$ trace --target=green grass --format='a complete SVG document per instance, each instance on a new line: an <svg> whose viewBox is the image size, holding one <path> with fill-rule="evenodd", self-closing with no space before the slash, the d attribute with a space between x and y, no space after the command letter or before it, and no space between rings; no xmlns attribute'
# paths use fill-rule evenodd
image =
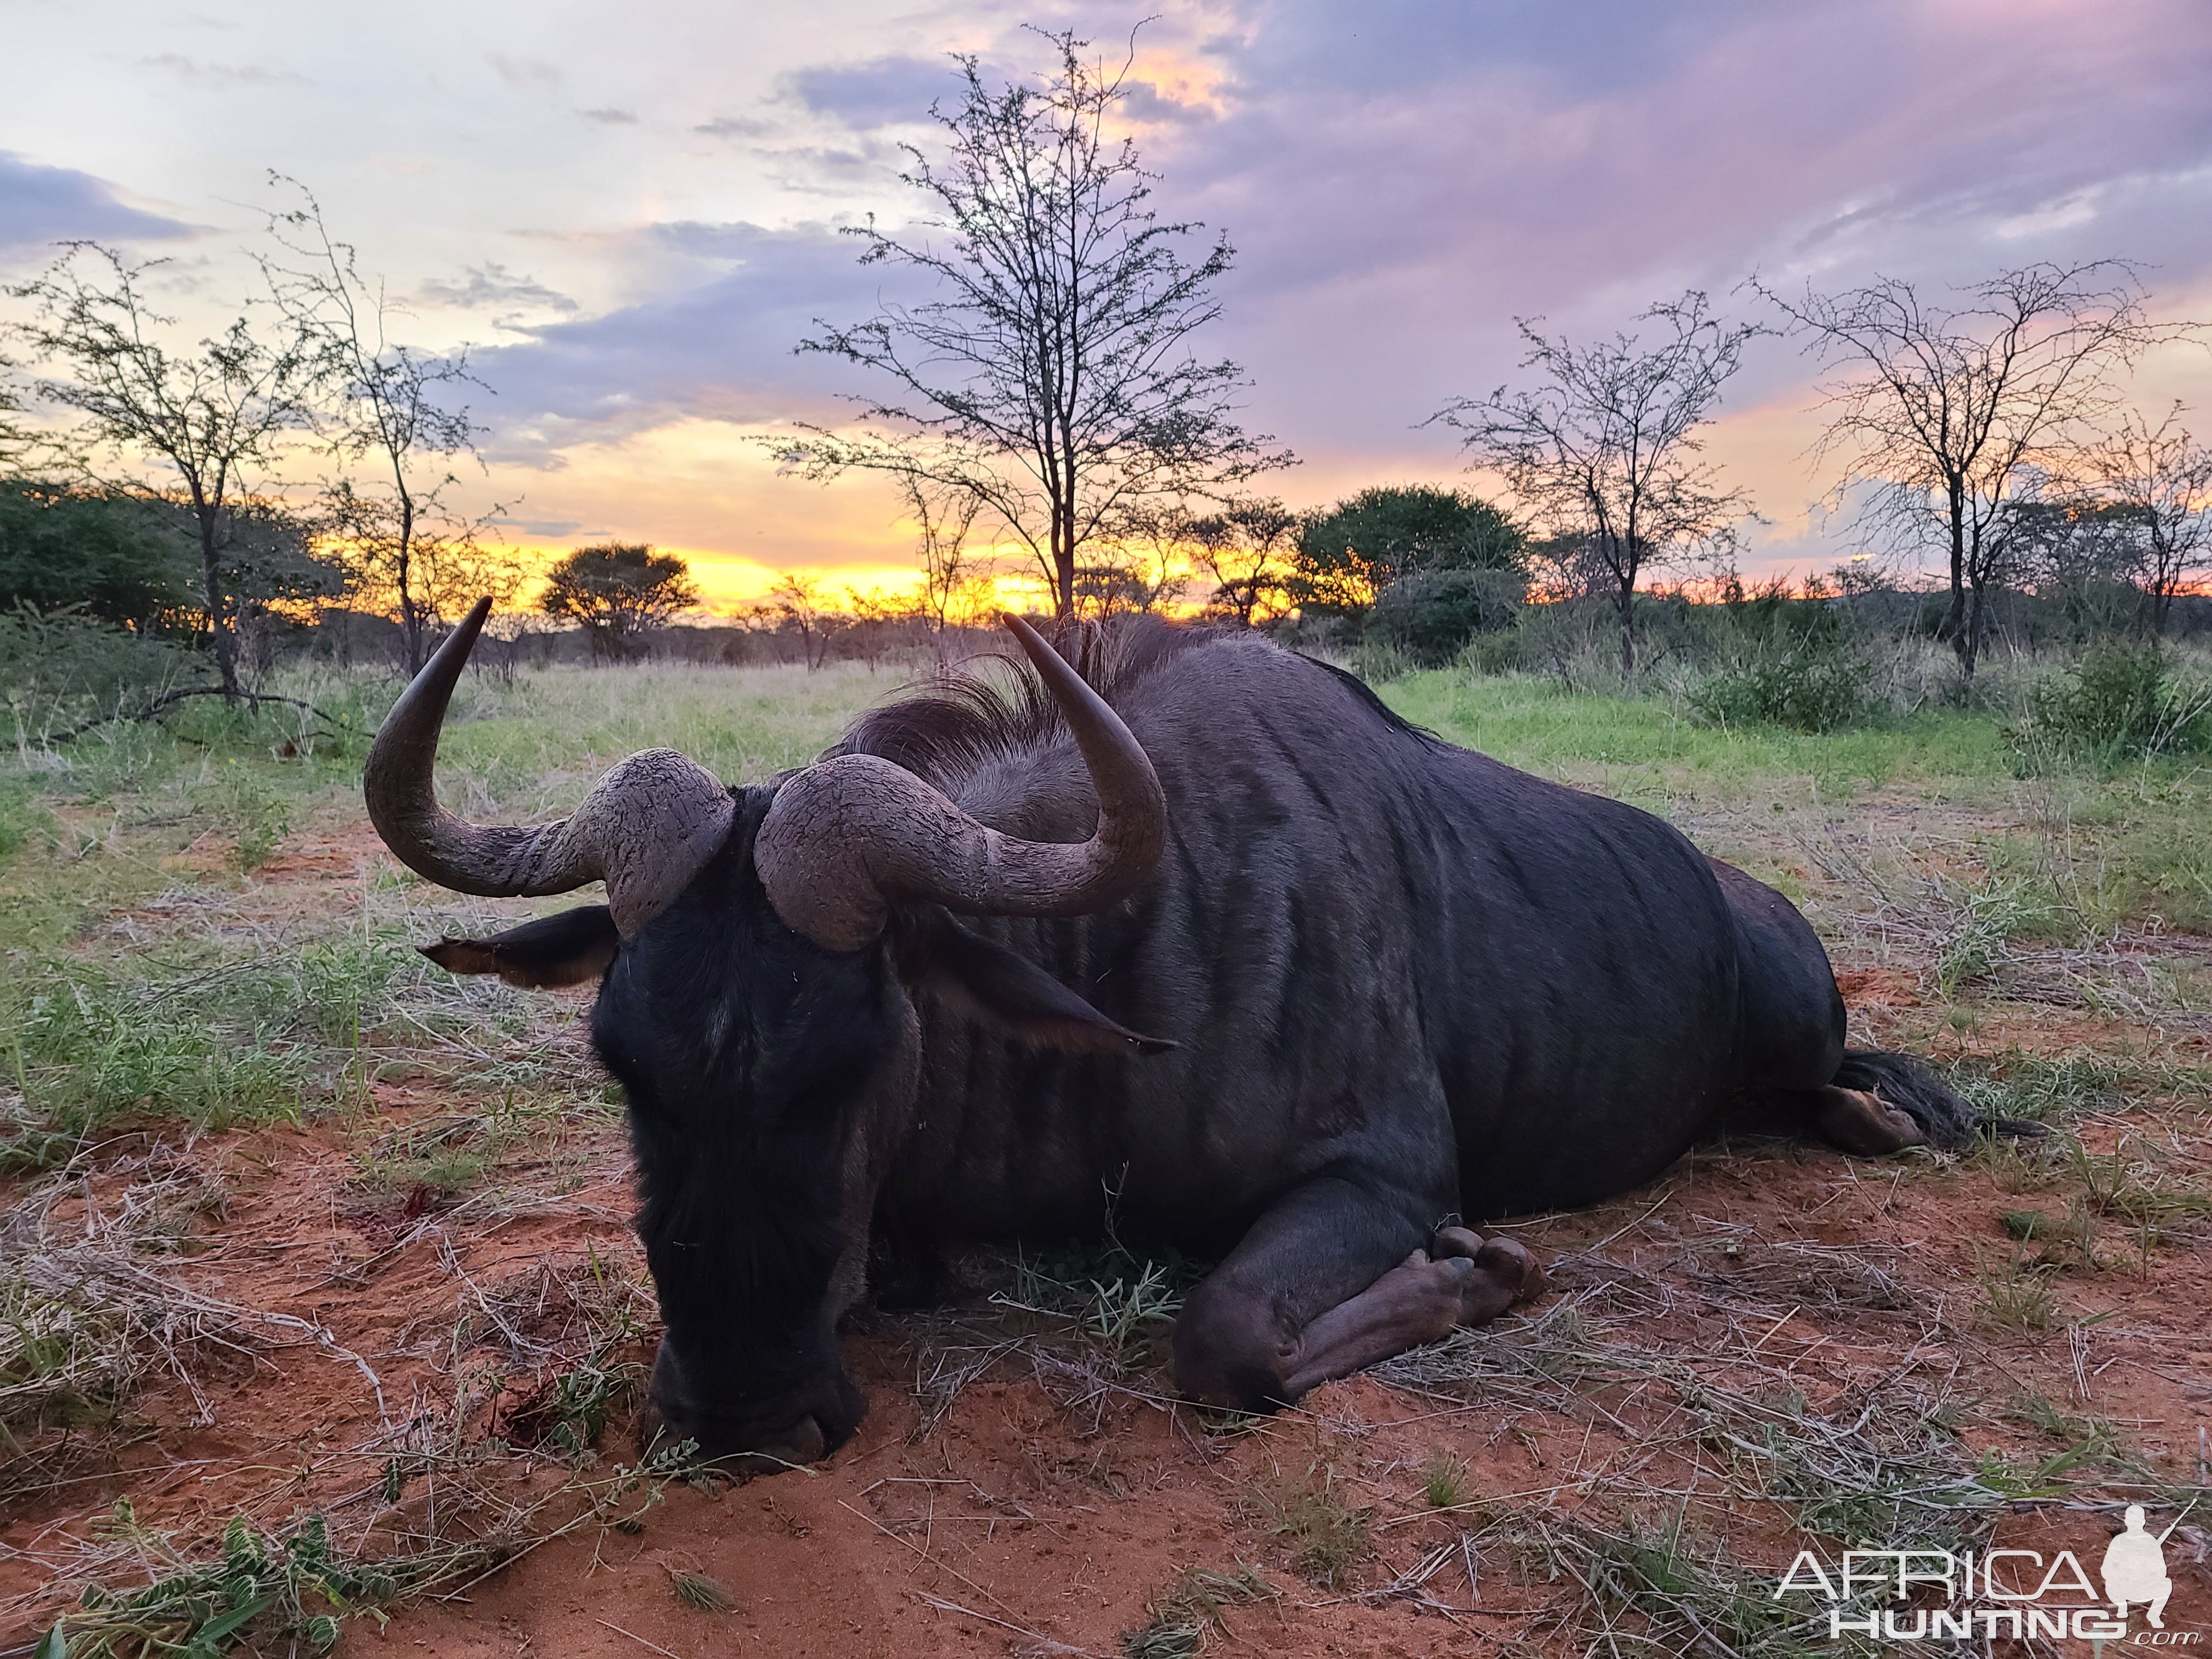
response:
<svg viewBox="0 0 2212 1659"><path fill-rule="evenodd" d="M1931 711L1893 726L1814 735L1768 726L1724 729L1699 725L1668 699L1579 695L1535 675L1483 678L1447 669L1408 676L1381 687L1382 696L1399 713L1452 741L1529 771L1585 785L1623 798L1678 793L1686 788L1726 799L1756 792L1779 778L1810 778L1827 794L1849 794L1901 781L1995 788L2012 775L1996 717L1978 712Z"/></svg>

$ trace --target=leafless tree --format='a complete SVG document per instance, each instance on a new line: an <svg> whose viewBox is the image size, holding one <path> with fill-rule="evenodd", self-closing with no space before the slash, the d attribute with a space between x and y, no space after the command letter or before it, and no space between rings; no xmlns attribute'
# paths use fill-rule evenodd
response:
<svg viewBox="0 0 2212 1659"><path fill-rule="evenodd" d="M1114 540L1133 509L1166 499L1215 492L1291 459L1235 423L1235 399L1246 383L1236 363L1195 358L1189 343L1221 310L1211 290L1233 258L1224 237L1189 263L1181 247L1200 225L1162 221L1149 204L1156 177L1141 166L1133 141L1109 131L1127 75L1085 62L1086 43L1065 32L1046 34L1058 65L1043 84L987 85L976 58L957 58L964 84L955 105L931 109L945 143L940 160L909 145L903 181L926 196L934 216L904 240L869 224L854 229L867 244L862 263L902 266L934 283L941 297L910 306L888 303L873 319L842 327L824 324L798 348L859 363L891 382L886 397L859 399L864 426L850 434L806 425L803 440L778 444L786 466L823 481L852 469L879 471L960 495L1034 556L1064 619L1076 606L1078 567L1093 542Z"/></svg>
<svg viewBox="0 0 2212 1659"><path fill-rule="evenodd" d="M972 596L979 582L988 584L994 562L988 554L978 556L968 544L981 504L971 492L945 487L909 472L897 477L917 528L924 577L918 605L932 632L940 636L954 623L963 600Z"/></svg>
<svg viewBox="0 0 2212 1659"><path fill-rule="evenodd" d="M1301 527L1301 517L1277 498L1249 498L1233 502L1222 510L1190 519L1187 532L1196 561L1215 584L1206 608L1212 613L1250 627L1262 612L1279 613L1288 605L1288 585Z"/></svg>
<svg viewBox="0 0 2212 1659"><path fill-rule="evenodd" d="M1494 471L1504 479L1523 514L1553 538L1567 538L1601 570L1619 611L1623 678L1635 669L1634 592L1644 573L1711 543L1751 512L1745 492L1721 487L1715 467L1702 459L1698 429L1711 419L1748 342L1765 331L1754 324L1726 325L1709 313L1707 296L1693 290L1640 314L1654 337L1626 332L1583 349L1539 333L1533 319L1516 319L1528 351L1521 366L1541 378L1533 390L1498 390L1486 399L1458 399L1431 418L1461 430L1473 465Z"/></svg>
<svg viewBox="0 0 2212 1659"><path fill-rule="evenodd" d="M799 637L805 665L811 673L823 665L838 629L838 618L821 605L819 580L794 571L784 572L766 596L765 609L782 621Z"/></svg>
<svg viewBox="0 0 2212 1659"><path fill-rule="evenodd" d="M38 399L78 419L54 444L54 456L101 488L181 503L198 549L211 644L223 696L235 701L244 695L240 679L234 562L245 516L267 483L286 437L310 425L318 357L313 343L287 323L272 337L255 332L243 316L192 350L173 350L161 337L175 320L150 308L142 290L144 275L161 262L136 265L97 244L74 241L42 276L8 291L34 304L32 319L16 330L38 358L62 371L34 386Z"/></svg>
<svg viewBox="0 0 2212 1659"><path fill-rule="evenodd" d="M455 599L472 603L477 593L455 594L438 567L471 572L486 564L482 520L462 517L452 499L460 482L453 465L461 457L482 465L475 441L481 428L456 399L468 387L489 390L469 368L466 349L445 355L422 352L391 338L392 326L405 314L389 298L383 283L361 276L355 247L331 238L314 195L297 181L272 173L271 185L293 196L295 205L269 214L269 231L279 251L261 264L279 309L312 349L329 419L324 434L335 460L351 470L325 485L321 505L328 543L341 552L360 598L398 623L406 671L411 678L426 660L430 633Z"/></svg>
<svg viewBox="0 0 2212 1659"><path fill-rule="evenodd" d="M2212 568L2212 449L2197 443L2180 422L2184 406L2176 402L2155 428L2137 410L2125 410L2114 427L2088 449L2087 471L2101 503L2128 523L2135 551L2132 574L2144 597L2144 629L2154 639L2162 636L2173 599L2197 573Z"/></svg>
<svg viewBox="0 0 2212 1659"><path fill-rule="evenodd" d="M2000 274L1966 290L1957 305L1929 302L1911 283L1887 277L1859 289L1789 301L1754 279L1752 286L1787 316L1791 329L1833 374L1820 389L1831 420L1814 454L1840 461L1837 493L1864 491L1867 511L1914 539L1937 538L1948 550L1951 600L1942 625L1965 676L1972 677L1989 627L1989 596L2016 551L2006 507L2027 482L2071 472L2094 422L2118 400L2118 373L2150 345L2185 330L2150 322L2133 268L2109 259L2073 266L2039 264Z"/></svg>

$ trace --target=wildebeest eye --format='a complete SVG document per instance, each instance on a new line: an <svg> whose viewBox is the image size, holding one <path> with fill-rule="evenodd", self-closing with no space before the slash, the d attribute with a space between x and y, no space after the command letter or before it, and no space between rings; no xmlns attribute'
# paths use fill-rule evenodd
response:
<svg viewBox="0 0 2212 1659"><path fill-rule="evenodd" d="M581 906L482 939L445 939L416 948L433 961L456 975L495 975L506 983L526 988L550 988L585 983L603 975L617 957L620 939L608 905Z"/></svg>

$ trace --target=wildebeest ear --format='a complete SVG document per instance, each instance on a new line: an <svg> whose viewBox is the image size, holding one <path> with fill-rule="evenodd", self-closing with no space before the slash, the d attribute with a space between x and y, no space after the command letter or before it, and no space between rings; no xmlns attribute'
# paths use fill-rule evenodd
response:
<svg viewBox="0 0 2212 1659"><path fill-rule="evenodd" d="M966 929L939 908L933 907L917 915L903 916L896 931L899 965L905 978L959 1011L1036 1045L1076 1053L1128 1055L1161 1054L1178 1045L1133 1032L1107 1018L1081 997L1018 954Z"/></svg>
<svg viewBox="0 0 2212 1659"><path fill-rule="evenodd" d="M609 907L603 904L580 907L481 939L444 939L416 948L433 961L456 975L495 975L507 983L528 988L549 988L581 984L602 975L617 957L619 939Z"/></svg>

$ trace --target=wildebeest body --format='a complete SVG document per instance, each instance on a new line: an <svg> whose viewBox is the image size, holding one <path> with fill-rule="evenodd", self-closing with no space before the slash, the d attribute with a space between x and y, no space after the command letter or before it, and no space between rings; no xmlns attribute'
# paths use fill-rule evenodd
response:
<svg viewBox="0 0 2212 1659"><path fill-rule="evenodd" d="M1097 1229L1109 1190L1131 1233L1203 1250L1237 1237L1279 1192L1322 1170L1350 1170L1401 1195L1411 1221L1491 1217L1591 1202L1650 1176L1710 1127L1733 1082L1737 964L1732 919L1707 862L1674 829L1637 809L1546 782L1413 731L1344 679L1260 640L1230 638L1172 653L1116 698L1116 708L1153 757L1170 803L1169 852L1148 890L1101 915L1062 920L970 922L1042 966L1123 1025L1176 1042L1177 1050L1135 1063L1039 1051L924 1005L923 1085L913 1135L893 1164L882 1206L898 1233L1041 1237ZM992 770L947 792L982 821L1036 839L1079 839L1091 811L1079 762L1063 737L1003 793Z"/></svg>
<svg viewBox="0 0 2212 1659"><path fill-rule="evenodd" d="M1820 941L1790 902L1637 809L1538 780L1410 727L1352 678L1252 634L1124 626L1091 675L1110 710L1031 634L1020 636L1040 676L995 691L965 680L872 711L817 768L723 795L662 750L625 763L639 778L675 778L695 853L629 879L613 907L430 950L449 967L554 985L606 964L592 1030L628 1097L643 1201L639 1223L667 1328L652 1389L657 1409L708 1447L801 1461L842 1441L862 1412L836 1356L836 1325L868 1278L921 1277L944 1243L1113 1236L1224 1259L1188 1298L1176 1334L1177 1380L1200 1397L1255 1407L1498 1311L1542 1284L1525 1249L1445 1224L1595 1202L1662 1170L1750 1090L1841 1145L1868 1152L1966 1133L1965 1111L1916 1061L1844 1050L1844 1010ZM434 816L422 714L395 713L380 823L419 867L490 890L509 868L594 868L641 809L634 793L589 803L568 830L479 832ZM1076 915L1007 917L1064 866L1108 894ZM919 826L886 861L872 853L910 797Z"/></svg>

